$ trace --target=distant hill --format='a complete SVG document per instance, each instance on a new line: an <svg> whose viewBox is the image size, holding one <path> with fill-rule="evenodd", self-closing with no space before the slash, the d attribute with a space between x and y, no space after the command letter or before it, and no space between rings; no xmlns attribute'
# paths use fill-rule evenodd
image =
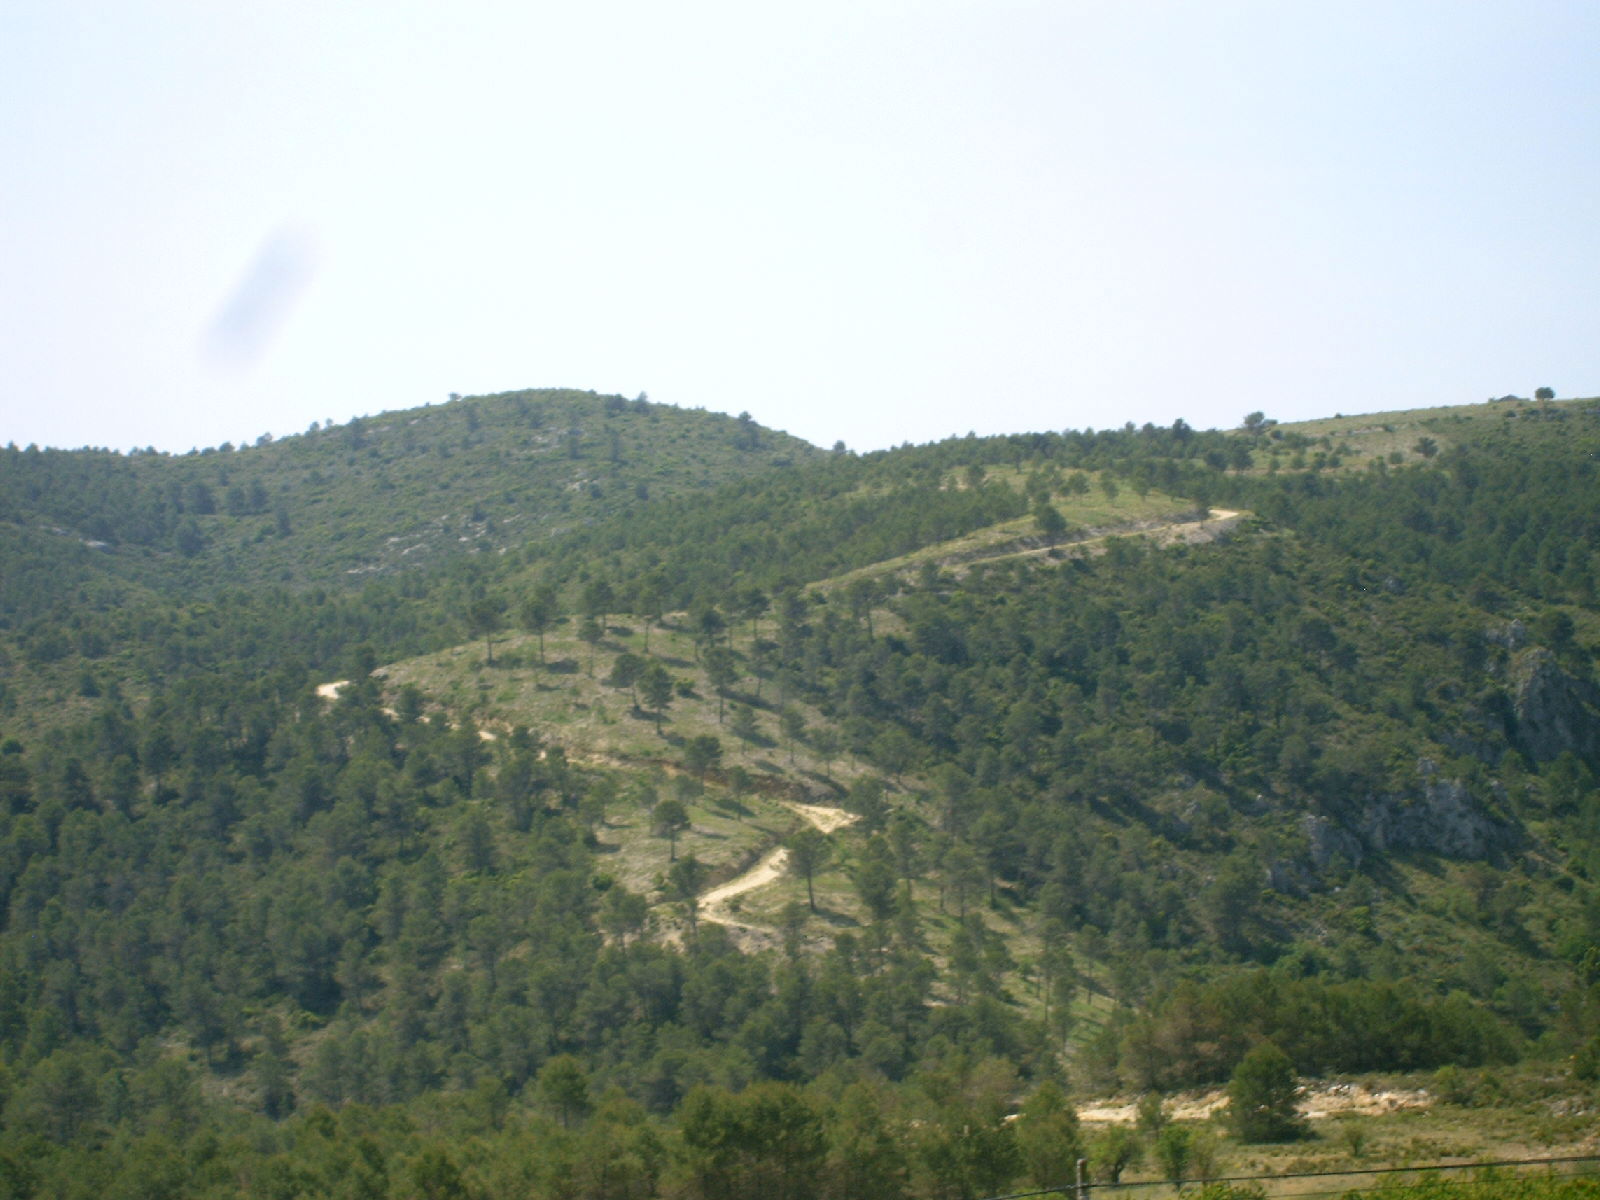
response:
<svg viewBox="0 0 1600 1200"><path fill-rule="evenodd" d="M529 390L383 414L247 447L228 446L180 455L7 447L0 455L0 528L16 548L15 563L53 562L71 579L123 581L169 595L198 595L251 584L344 587L361 579L480 553L500 553L612 517L648 501L705 489L756 472L816 460L822 452L802 441L738 418L571 390ZM14 572L0 588L0 614L14 621L50 607L49 595Z"/></svg>

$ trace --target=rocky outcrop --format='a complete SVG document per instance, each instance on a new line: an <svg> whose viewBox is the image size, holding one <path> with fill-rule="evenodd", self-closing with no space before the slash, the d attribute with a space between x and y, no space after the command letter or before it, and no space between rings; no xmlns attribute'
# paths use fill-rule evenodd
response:
<svg viewBox="0 0 1600 1200"><path fill-rule="evenodd" d="M1433 761L1425 758L1418 762L1418 785L1402 793L1368 794L1360 805L1350 808L1342 822L1321 814L1307 814L1300 824L1311 866L1320 874L1340 863L1358 868L1366 857L1388 853L1420 853L1461 860L1494 860L1516 849L1523 841L1519 826L1494 812L1493 798L1476 796L1462 780L1441 778Z"/></svg>
<svg viewBox="0 0 1600 1200"><path fill-rule="evenodd" d="M1309 814L1301 820L1301 832L1307 841L1309 856L1314 867L1320 873L1340 860L1347 867L1357 867L1365 856L1365 848L1360 839L1325 816Z"/></svg>
<svg viewBox="0 0 1600 1200"><path fill-rule="evenodd" d="M1362 811L1358 833L1372 851L1424 852L1454 859L1480 860L1495 857L1520 842L1515 825L1494 817L1460 780L1429 778L1413 793L1404 796L1388 795L1377 797Z"/></svg>
<svg viewBox="0 0 1600 1200"><path fill-rule="evenodd" d="M1600 752L1600 692L1592 683L1575 677L1560 666L1555 656L1546 649L1536 647L1516 656L1511 666L1510 679L1518 746L1536 762L1548 762L1569 751L1593 763Z"/></svg>
<svg viewBox="0 0 1600 1200"><path fill-rule="evenodd" d="M1505 623L1492 626L1485 632L1485 640L1513 652L1521 649L1528 642L1526 625L1520 620L1514 619Z"/></svg>

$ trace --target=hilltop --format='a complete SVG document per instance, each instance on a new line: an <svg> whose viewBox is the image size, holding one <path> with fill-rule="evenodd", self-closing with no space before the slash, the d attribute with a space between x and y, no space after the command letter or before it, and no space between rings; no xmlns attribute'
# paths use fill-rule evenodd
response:
<svg viewBox="0 0 1600 1200"><path fill-rule="evenodd" d="M337 587L470 554L501 553L615 516L652 499L711 487L748 474L818 458L822 453L799 439L761 428L750 420L568 390L528 390L361 418L294 436L177 455L7 448L0 478L0 507L7 535L76 576L129 581L171 596L261 584ZM44 603L11 580L0 613L26 617Z"/></svg>

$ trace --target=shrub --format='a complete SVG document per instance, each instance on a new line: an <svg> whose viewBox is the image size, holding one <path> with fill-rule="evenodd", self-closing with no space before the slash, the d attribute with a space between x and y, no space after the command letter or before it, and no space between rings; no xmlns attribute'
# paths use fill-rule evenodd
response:
<svg viewBox="0 0 1600 1200"><path fill-rule="evenodd" d="M1293 1065L1283 1051L1269 1041L1258 1045L1246 1054L1236 1069L1228 1086L1228 1119L1238 1137L1244 1142L1273 1142L1294 1140L1302 1135L1303 1127L1296 1105L1297 1082Z"/></svg>

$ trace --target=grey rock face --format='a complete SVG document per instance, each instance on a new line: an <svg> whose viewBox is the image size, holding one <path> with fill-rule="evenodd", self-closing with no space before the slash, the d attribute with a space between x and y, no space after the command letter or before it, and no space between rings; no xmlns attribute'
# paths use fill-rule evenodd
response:
<svg viewBox="0 0 1600 1200"><path fill-rule="evenodd" d="M1513 705L1517 726L1517 739L1522 749L1537 762L1549 762L1568 750L1592 762L1600 751L1600 696L1594 686L1567 673L1548 650L1535 647L1516 657L1511 670Z"/></svg>
<svg viewBox="0 0 1600 1200"><path fill-rule="evenodd" d="M1402 793L1369 794L1342 824L1318 813L1302 817L1301 832L1306 839L1309 859L1319 873L1338 858L1357 867L1367 855L1391 852L1432 854L1451 859L1476 860L1494 859L1518 847L1523 839L1518 826L1494 813L1487 798L1477 797L1462 780L1441 778L1433 761L1424 758L1418 762L1417 786Z"/></svg>
<svg viewBox="0 0 1600 1200"><path fill-rule="evenodd" d="M1457 859L1484 859L1516 842L1514 828L1493 818L1460 780L1427 779L1413 796L1378 796L1363 814L1360 832L1365 842L1374 850L1420 851Z"/></svg>
<svg viewBox="0 0 1600 1200"><path fill-rule="evenodd" d="M1359 866L1365 855L1365 850L1360 839L1325 816L1309 814L1301 820L1301 831L1307 840L1310 858L1317 871L1325 871L1336 858L1341 858L1351 867Z"/></svg>

